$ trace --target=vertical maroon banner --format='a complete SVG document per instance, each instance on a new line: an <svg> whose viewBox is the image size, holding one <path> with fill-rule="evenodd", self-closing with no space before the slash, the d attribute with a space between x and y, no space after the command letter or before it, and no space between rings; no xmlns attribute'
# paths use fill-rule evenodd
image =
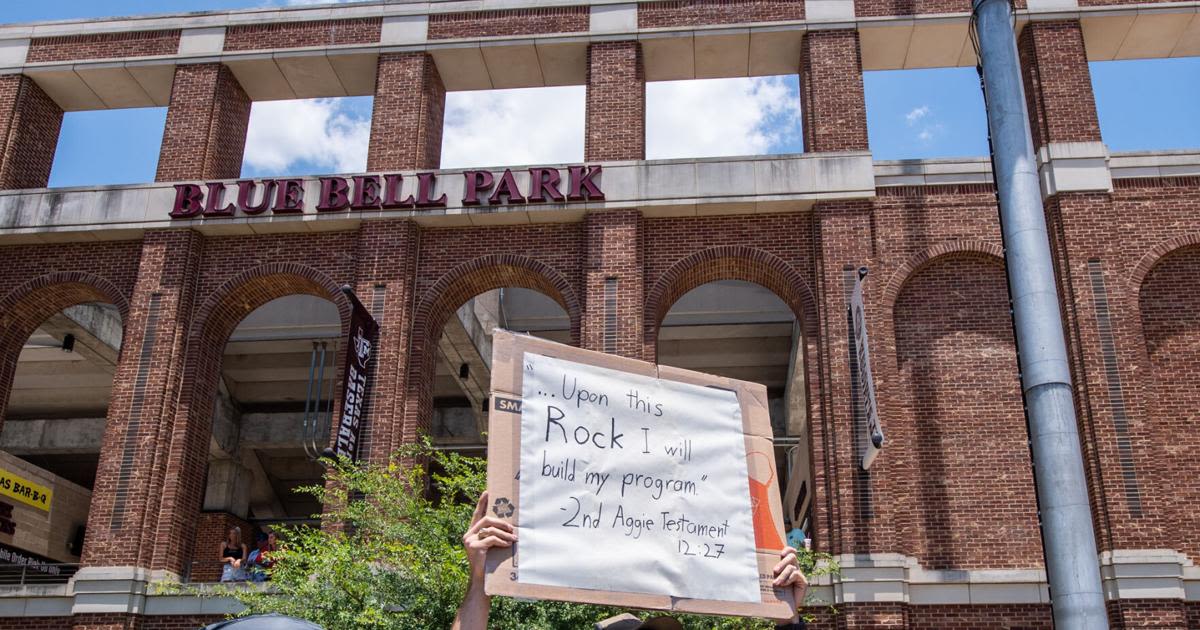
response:
<svg viewBox="0 0 1200 630"><path fill-rule="evenodd" d="M343 406L333 452L337 456L358 459L359 440L364 419L362 415L367 392L370 363L379 326L349 287L344 285L343 290L352 304L352 308L343 378Z"/></svg>

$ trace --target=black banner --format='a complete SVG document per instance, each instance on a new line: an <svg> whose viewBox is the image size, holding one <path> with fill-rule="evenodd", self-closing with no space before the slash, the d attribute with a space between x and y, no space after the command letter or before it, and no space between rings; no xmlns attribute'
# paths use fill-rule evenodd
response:
<svg viewBox="0 0 1200 630"><path fill-rule="evenodd" d="M342 401L343 405L333 452L337 456L343 456L357 459L363 418L363 411L367 390L370 363L379 326L347 285L342 289L352 304L352 309L343 378Z"/></svg>

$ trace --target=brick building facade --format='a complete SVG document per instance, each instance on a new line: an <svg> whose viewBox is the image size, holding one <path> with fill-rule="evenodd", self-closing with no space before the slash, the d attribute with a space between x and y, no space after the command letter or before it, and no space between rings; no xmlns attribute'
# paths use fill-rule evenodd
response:
<svg viewBox="0 0 1200 630"><path fill-rule="evenodd" d="M811 448L813 539L843 562L842 576L814 588L840 612L814 608L820 628L1050 628L1051 620L994 193L986 160L897 164L872 162L867 138L863 70L971 65L967 0L687 0L441 12L437 3L379 5L57 25L0 31L13 45L0 50L0 176L0 423L23 343L49 316L78 303L115 304L124 325L79 573L60 593L0 592L0 628L185 628L215 617L145 590L156 579L187 574L198 545L237 517L201 513L222 347L242 317L276 298L301 293L330 299L347 327L350 307L339 287L350 285L381 325L363 454L376 462L430 429L437 339L456 308L483 291L518 286L550 296L567 313L571 342L598 350L655 361L660 324L676 299L707 282L738 279L768 288L799 321ZM1137 40L1176 37L1170 44L1121 44L1138 11L1117 1L1029 0L1019 3L1019 47L1072 364L1080 429L1111 623L1116 628L1200 628L1200 465L1196 409L1200 399L1200 159L1162 154L1110 155L1101 141L1087 61L1200 51L1200 21L1188 3L1158 2L1163 15L1190 22L1190 30L1148 21ZM447 90L586 84L586 165L602 165L606 199L476 208L450 207L170 219L174 183L238 178L252 100L374 94L368 168L371 173L437 170ZM645 83L650 80L799 73L806 155L645 162ZM45 191L63 111L147 105L169 107L156 184L112 190ZM888 445L868 474L858 468L846 304L854 268L870 267L866 296L880 411ZM442 186L463 178L458 172L438 172Z"/></svg>

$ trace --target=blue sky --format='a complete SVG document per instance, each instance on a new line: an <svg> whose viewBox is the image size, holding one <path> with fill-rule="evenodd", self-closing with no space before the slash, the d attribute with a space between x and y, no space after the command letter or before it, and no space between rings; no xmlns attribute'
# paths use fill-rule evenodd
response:
<svg viewBox="0 0 1200 630"><path fill-rule="evenodd" d="M753 78L649 83L647 89L647 157L651 159L802 152L798 82L795 76ZM577 87L449 93L447 102L442 164L445 168L582 161L584 89ZM985 111L973 67L911 71L867 72L864 76L870 146L876 160L978 156L987 154ZM1195 116L1200 98L1200 58L1092 63L1091 70L1103 138L1112 151L1200 148L1200 125ZM255 103L252 113L243 170L246 177L363 171L372 104L370 97ZM51 177L52 187L153 181L165 115L164 108L67 113ZM61 0L38 2L2 0L0 23L307 4L314 0ZM545 129L534 145L523 131L535 123Z"/></svg>

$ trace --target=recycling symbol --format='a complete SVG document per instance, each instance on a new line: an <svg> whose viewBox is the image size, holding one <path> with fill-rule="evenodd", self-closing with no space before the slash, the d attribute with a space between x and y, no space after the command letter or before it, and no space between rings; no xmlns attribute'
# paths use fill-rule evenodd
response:
<svg viewBox="0 0 1200 630"><path fill-rule="evenodd" d="M509 518L514 514L515 508L508 498L501 497L496 499L492 509L495 515L501 518Z"/></svg>

